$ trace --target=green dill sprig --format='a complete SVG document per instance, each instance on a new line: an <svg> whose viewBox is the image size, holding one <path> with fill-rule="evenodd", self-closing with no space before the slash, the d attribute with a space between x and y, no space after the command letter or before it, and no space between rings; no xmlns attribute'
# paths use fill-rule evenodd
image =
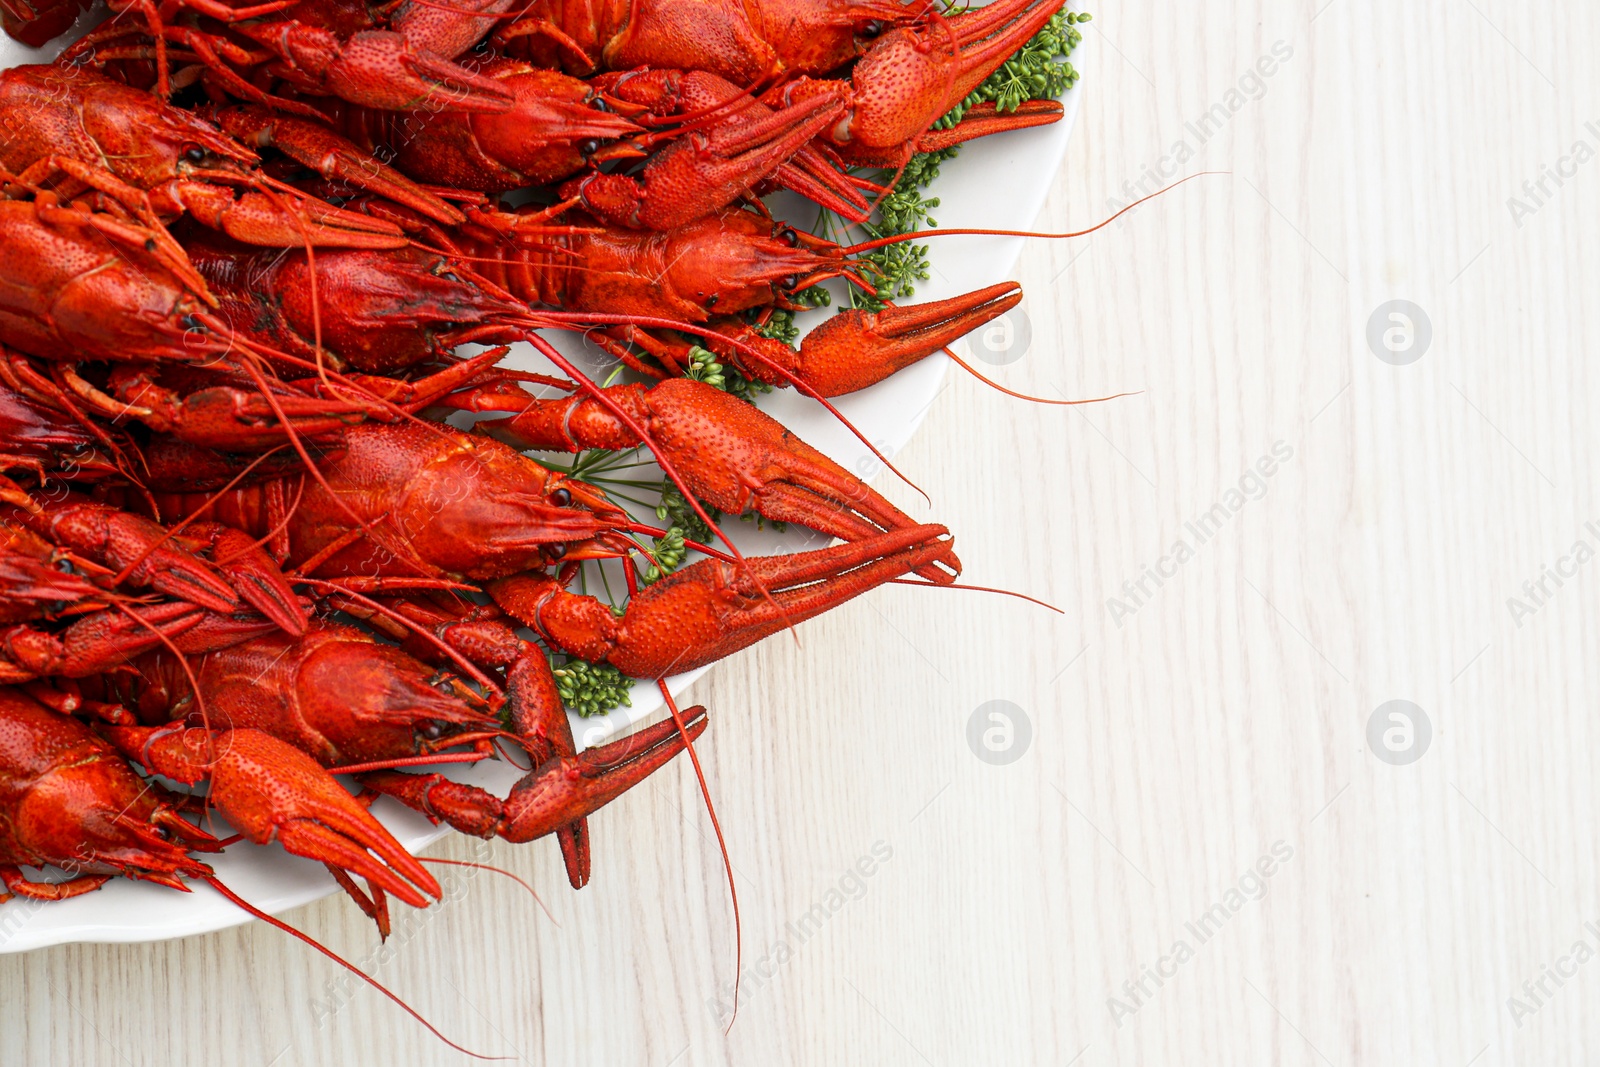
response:
<svg viewBox="0 0 1600 1067"><path fill-rule="evenodd" d="M730 368L724 371L726 382L725 391L739 399L753 404L756 396L769 393L774 389L771 384L746 377L737 370Z"/></svg>
<svg viewBox="0 0 1600 1067"><path fill-rule="evenodd" d="M873 264L871 281L876 292L871 294L851 289L851 306L876 311L886 306L886 302L908 298L915 294L917 283L929 280L931 268L928 259L928 246L910 242L905 242L875 249L860 256L860 261ZM879 232L876 227L863 226L872 238L899 235L886 232Z"/></svg>
<svg viewBox="0 0 1600 1067"><path fill-rule="evenodd" d="M663 478L660 496L660 503L654 511L658 519L680 530L686 538L705 544L711 544L716 534L695 512L682 493L670 479ZM701 506L713 522L719 521L722 515L719 511L701 502Z"/></svg>
<svg viewBox="0 0 1600 1067"><path fill-rule="evenodd" d="M774 388L769 384L748 378L737 369L721 363L713 353L698 346L691 346L689 351L690 361L684 372L685 377L704 383L747 402L753 402L757 395L768 393Z"/></svg>
<svg viewBox="0 0 1600 1067"><path fill-rule="evenodd" d="M719 390L726 390L726 377L723 365L719 362L714 354L707 350L698 346L691 346L689 352L690 362L684 370L684 377L701 382Z"/></svg>
<svg viewBox="0 0 1600 1067"><path fill-rule="evenodd" d="M756 332L762 336L779 341L792 346L799 340L800 332L795 322L796 312L784 309L778 309L773 312L767 322L757 327Z"/></svg>
<svg viewBox="0 0 1600 1067"><path fill-rule="evenodd" d="M682 564L688 550L685 544L685 534L681 528L674 526L667 529L663 535L654 539L650 554L652 558L650 565L642 574L640 580L643 586L651 585L677 570Z"/></svg>
<svg viewBox="0 0 1600 1067"><path fill-rule="evenodd" d="M771 519L752 509L746 511L739 516L740 521L754 524L758 530L770 528L779 533L785 533L788 528L788 522Z"/></svg>
<svg viewBox="0 0 1600 1067"><path fill-rule="evenodd" d="M773 311L768 321L757 328L757 332L765 336L793 346L799 338L799 330L795 322L796 310L778 309ZM832 294L821 285L815 285L792 294L790 299L804 310L831 305Z"/></svg>
<svg viewBox="0 0 1600 1067"><path fill-rule="evenodd" d="M920 195L920 186L909 184L903 180L893 191L884 197L879 206L879 227L887 232L900 233L915 232L925 224L931 227L938 227L938 222L928 213L941 204L938 198L925 198ZM915 158L929 158L937 153L927 153Z"/></svg>
<svg viewBox="0 0 1600 1067"><path fill-rule="evenodd" d="M561 701L565 707L584 718L605 714L618 707L631 706L631 681L616 668L608 664L594 665L577 658L566 658L558 664L552 657L551 666Z"/></svg>

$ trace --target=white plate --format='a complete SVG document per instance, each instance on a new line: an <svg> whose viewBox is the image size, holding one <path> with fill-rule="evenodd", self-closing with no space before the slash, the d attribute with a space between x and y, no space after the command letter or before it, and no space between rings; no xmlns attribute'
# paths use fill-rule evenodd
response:
<svg viewBox="0 0 1600 1067"><path fill-rule="evenodd" d="M145 942L210 932L252 920L206 885L186 894L146 883L117 879L100 890L62 903L15 900L0 906L0 954L72 942ZM930 193L942 202L932 214L944 227L1030 228L1060 171L1079 108L1081 85L1064 96L1065 117L1053 126L987 138L965 146L957 158L946 163ZM836 400L835 405L890 460L911 438L940 389L950 361L942 355L925 360L873 388ZM211 861L223 883L264 911L277 914L332 894L338 888L320 864L289 855L276 845L260 848L241 843ZM1007 279L1020 252L1023 239L962 236L934 241L931 281L920 284L915 301L947 298ZM817 448L866 480L878 474L883 466L863 444L815 402L786 389L764 397L760 405ZM653 685L635 685L632 705L597 718L571 720L581 748L593 745L661 710L664 704ZM380 801L375 814L414 853L451 832L390 801ZM760 533L747 528L735 539L745 553L792 551L825 543L817 535ZM451 775L504 795L521 774L504 763L480 764ZM65 43L34 52L0 34L0 67L49 61ZM668 679L674 695L680 694L709 667ZM100 21L98 9L79 23L86 27ZM533 847L548 848L551 862L557 862L554 845L542 841ZM558 345L577 356L568 340Z"/></svg>

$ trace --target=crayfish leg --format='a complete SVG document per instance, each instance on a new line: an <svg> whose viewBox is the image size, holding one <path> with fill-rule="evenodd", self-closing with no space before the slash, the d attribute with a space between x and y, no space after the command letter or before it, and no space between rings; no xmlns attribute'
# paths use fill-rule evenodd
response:
<svg viewBox="0 0 1600 1067"><path fill-rule="evenodd" d="M332 863L324 863L325 867L339 885L350 897L364 914L373 920L378 930L381 941L386 941L391 932L391 921L386 895L381 887L369 881L367 885L368 891L364 891L346 871Z"/></svg>
<svg viewBox="0 0 1600 1067"><path fill-rule="evenodd" d="M36 882L27 878L18 866L12 865L0 865L0 880L8 891L0 900L5 900L15 896L38 900L58 901L72 898L98 889L112 878L108 875L82 875L57 883Z"/></svg>

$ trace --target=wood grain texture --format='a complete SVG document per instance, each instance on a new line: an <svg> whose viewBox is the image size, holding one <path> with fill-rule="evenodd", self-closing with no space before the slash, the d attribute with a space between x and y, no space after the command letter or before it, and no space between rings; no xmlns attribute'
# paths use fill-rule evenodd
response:
<svg viewBox="0 0 1600 1067"><path fill-rule="evenodd" d="M1584 565L1531 614L1507 608L1600 519L1593 411L1600 190L1600 7L1323 0L1192 5L1126 0L1094 9L1080 129L1040 225L1059 230L1098 219L1181 141L1193 150L1180 172L1216 170L1083 242L1030 244L1019 266L1034 338L1026 358L994 372L1015 388L1082 398L1138 389L1138 396L1071 410L1021 405L954 374L916 441L896 458L935 502L879 479L898 503L953 526L972 581L1030 591L1063 607L1061 617L1003 598L892 587L733 659L694 691L714 717L702 754L736 869L747 970L738 1021L726 1035L714 1004L734 974L734 930L719 856L689 768L677 764L594 820L595 882L579 895L566 889L553 847L492 846L493 858L535 883L560 927L506 879L479 875L393 940L376 973L452 1036L477 1050L535 1064L963 1063L1550 1064L1600 1060L1600 961L1560 963L1580 940L1600 950L1595 836L1598 560ZM71 946L0 959L0 1056L6 1063L453 1064L463 1062L369 990L350 991L329 962L261 926L149 947ZM1417 763L1392 767L1368 750L1368 717L1389 699L1413 700L1431 721L1432 743ZM1408 367L1382 363L1367 346L1368 317L1390 299L1415 301L1431 321L1431 347ZM1004 767L981 762L967 744L968 718L989 700L1013 701L1032 724L1028 750ZM358 960L373 951L370 928L346 902L330 900L289 918ZM1280 443L1293 454L1202 542L1186 531ZM1194 552L1128 614L1107 607L1185 537ZM1582 141L1591 150L1530 214L1507 206ZM1293 53L1233 111L1228 93L1279 41ZM849 873L881 841L870 878ZM1281 842L1270 878L1249 874Z"/></svg>

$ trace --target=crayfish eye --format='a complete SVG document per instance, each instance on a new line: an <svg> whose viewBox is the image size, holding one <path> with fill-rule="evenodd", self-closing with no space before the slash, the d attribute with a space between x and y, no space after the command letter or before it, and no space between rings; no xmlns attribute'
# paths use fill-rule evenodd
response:
<svg viewBox="0 0 1600 1067"><path fill-rule="evenodd" d="M580 154L586 157L593 156L599 149L599 142L592 138L581 143L579 147Z"/></svg>
<svg viewBox="0 0 1600 1067"><path fill-rule="evenodd" d="M799 236L792 228L784 227L777 235L778 239L786 244L790 247L798 247L799 243Z"/></svg>
<svg viewBox="0 0 1600 1067"><path fill-rule="evenodd" d="M447 271L438 276L442 279L454 283L458 283L462 280L453 272Z"/></svg>
<svg viewBox="0 0 1600 1067"><path fill-rule="evenodd" d="M205 327L198 317L192 314L188 314L182 318L181 323L187 330L201 330Z"/></svg>
<svg viewBox="0 0 1600 1067"><path fill-rule="evenodd" d="M172 837L171 831L166 827L158 825L154 825L150 827L153 834L162 841L170 841Z"/></svg>
<svg viewBox="0 0 1600 1067"><path fill-rule="evenodd" d="M872 39L881 35L884 29L883 21L878 20L873 20L862 27L860 34L863 38Z"/></svg>
<svg viewBox="0 0 1600 1067"><path fill-rule="evenodd" d="M550 494L550 500L553 505L559 507L565 507L569 506L572 500L572 495L570 491L564 488L559 488Z"/></svg>
<svg viewBox="0 0 1600 1067"><path fill-rule="evenodd" d="M543 553L548 560L553 562L561 560L567 553L568 549L566 544L562 543L553 543L543 547Z"/></svg>
<svg viewBox="0 0 1600 1067"><path fill-rule="evenodd" d="M184 150L184 156L189 162L197 164L202 163L206 158L207 154L205 150L197 146L191 146Z"/></svg>
<svg viewBox="0 0 1600 1067"><path fill-rule="evenodd" d="M787 291L795 289L798 284L799 280L798 276L792 274L781 279L780 284L781 288Z"/></svg>
<svg viewBox="0 0 1600 1067"><path fill-rule="evenodd" d="M442 724L431 721L424 723L418 727L418 733L425 739L430 741L439 739L443 735L444 731Z"/></svg>
<svg viewBox="0 0 1600 1067"><path fill-rule="evenodd" d="M603 97L595 96L589 100L590 106L599 111L604 112L609 112L610 108Z"/></svg>

